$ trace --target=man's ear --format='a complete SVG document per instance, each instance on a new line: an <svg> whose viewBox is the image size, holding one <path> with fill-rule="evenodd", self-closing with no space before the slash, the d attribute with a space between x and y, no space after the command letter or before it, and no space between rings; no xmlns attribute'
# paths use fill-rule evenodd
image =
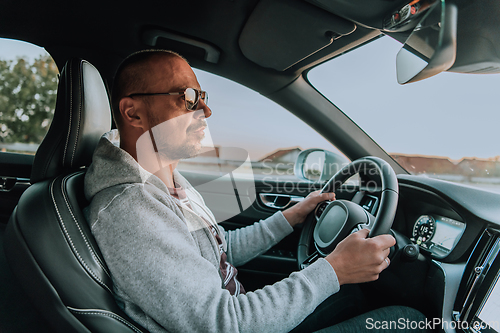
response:
<svg viewBox="0 0 500 333"><path fill-rule="evenodd" d="M138 128L144 128L147 123L145 118L143 112L141 112L135 100L129 97L125 97L120 100L119 107L120 112L124 123L128 124L130 126Z"/></svg>

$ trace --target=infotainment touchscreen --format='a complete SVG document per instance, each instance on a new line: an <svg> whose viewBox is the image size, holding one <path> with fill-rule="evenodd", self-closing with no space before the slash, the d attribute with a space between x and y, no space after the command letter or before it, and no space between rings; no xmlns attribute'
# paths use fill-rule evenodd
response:
<svg viewBox="0 0 500 333"><path fill-rule="evenodd" d="M499 274L497 274L493 286L490 290L490 292L485 299L481 309L479 311L476 320L473 321L473 325L472 329L477 332L500 332L500 291Z"/></svg>

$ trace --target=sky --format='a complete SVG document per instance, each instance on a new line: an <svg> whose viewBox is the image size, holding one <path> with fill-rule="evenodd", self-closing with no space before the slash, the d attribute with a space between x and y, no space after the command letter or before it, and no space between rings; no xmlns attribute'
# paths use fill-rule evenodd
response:
<svg viewBox="0 0 500 333"><path fill-rule="evenodd" d="M14 59L18 56L22 56L31 60L43 54L47 54L44 48L35 45L30 43L2 38L0 38L0 59L3 60L9 59L10 60Z"/></svg>
<svg viewBox="0 0 500 333"><path fill-rule="evenodd" d="M397 85L395 59L401 44L385 37L322 65L311 71L308 78L319 90L353 120L389 153L394 153L445 156L455 160L465 157L489 158L500 155L498 136L500 120L499 92L500 88L500 75L479 75L442 73L432 78L403 86ZM335 147L293 115L275 103L255 92L231 81L199 70L195 70L202 88L209 92L209 104L214 114L208 121L212 142L218 145L245 148L253 160L258 160L274 150L282 148L299 147L303 149L315 147L336 151ZM20 54L32 59L46 51L42 48L25 43L0 39L0 59L13 59Z"/></svg>
<svg viewBox="0 0 500 333"><path fill-rule="evenodd" d="M490 158L500 155L499 131L500 127L500 74L491 74L481 75L444 72L425 80L401 86L397 83L395 61L397 53L402 45L388 37L384 37L334 60L318 67L310 72L309 79L318 89L363 129L389 153L398 153L445 156L458 160L464 157Z"/></svg>

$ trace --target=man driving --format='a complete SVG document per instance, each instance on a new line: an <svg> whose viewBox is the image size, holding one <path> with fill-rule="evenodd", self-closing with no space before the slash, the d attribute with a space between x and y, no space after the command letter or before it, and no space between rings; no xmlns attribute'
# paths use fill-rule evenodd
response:
<svg viewBox="0 0 500 333"><path fill-rule="evenodd" d="M130 317L151 332L289 332L313 312L317 306L339 290L342 285L373 281L389 266L389 250L396 242L389 234L367 239L368 231L362 230L346 238L325 258L319 259L308 267L275 284L248 293L238 280L236 267L265 252L294 230L321 201L336 199L334 194L314 192L298 204L250 226L234 231L226 231L217 224L213 215L201 196L176 169L178 161L199 154L207 119L213 114L207 104L208 94L202 90L193 71L185 59L173 52L152 50L134 53L122 63L116 74L112 95L113 112L118 131L111 131L101 138L85 179L85 193L91 204L87 213L90 226L110 270L117 302ZM330 327L338 332L357 331L355 318L348 324ZM406 308L399 308L398 315L408 317L420 315ZM365 324L358 318L359 325Z"/></svg>

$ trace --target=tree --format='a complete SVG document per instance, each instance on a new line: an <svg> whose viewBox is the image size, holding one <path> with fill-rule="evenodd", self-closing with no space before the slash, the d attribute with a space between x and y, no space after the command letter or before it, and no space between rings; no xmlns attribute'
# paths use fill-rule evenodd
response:
<svg viewBox="0 0 500 333"><path fill-rule="evenodd" d="M17 142L28 143L40 143L48 130L54 113L56 99L58 79L58 68L50 56L46 55L35 59L33 64L21 57L14 60L0 60L0 143L13 143Z"/></svg>

